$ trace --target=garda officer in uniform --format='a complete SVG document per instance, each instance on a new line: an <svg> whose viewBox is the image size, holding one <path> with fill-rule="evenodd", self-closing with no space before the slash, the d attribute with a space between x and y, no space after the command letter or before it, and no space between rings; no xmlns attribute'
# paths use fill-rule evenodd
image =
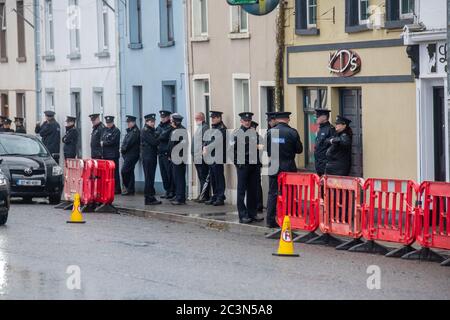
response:
<svg viewBox="0 0 450 320"><path fill-rule="evenodd" d="M119 164L120 156L120 140L121 134L120 130L114 125L115 116L106 116L105 119L106 126L103 130L100 143L102 152L102 159L112 161L114 161L115 165L115 194L121 194L120 171L120 162Z"/></svg>
<svg viewBox="0 0 450 320"><path fill-rule="evenodd" d="M159 112L160 114L161 121L157 129L157 133L159 137L158 155L159 161L160 171L163 182L163 186L165 190L165 195L162 195L161 198L166 199L170 199L174 198L175 194L175 189L173 180L172 173L171 163L169 159L170 155L169 152L169 148L170 136L173 129L170 122L170 117L173 112L163 110Z"/></svg>
<svg viewBox="0 0 450 320"><path fill-rule="evenodd" d="M271 166L277 166L275 172L273 171L269 178L269 189L267 211L267 226L271 228L277 228L278 226L276 222L276 213L278 189L278 175L282 172L297 172L297 168L295 160L296 155L303 153L303 146L298 131L289 126L291 112L279 112L274 115L277 125L270 130L267 135L267 142L266 146L268 155L271 159ZM278 148L278 157L275 158L277 154L273 148ZM274 170L272 167L270 170Z"/></svg>
<svg viewBox="0 0 450 320"><path fill-rule="evenodd" d="M23 123L24 123L24 119L20 117L15 117L15 119L16 133L25 134L27 133Z"/></svg>
<svg viewBox="0 0 450 320"><path fill-rule="evenodd" d="M55 119L55 112L51 111L46 111L44 112L46 119L42 124L38 123L35 129L35 133L40 135L42 137L42 141L52 155L55 161L59 163L60 154L61 132L59 123Z"/></svg>
<svg viewBox="0 0 450 320"><path fill-rule="evenodd" d="M139 160L140 154L140 131L136 124L137 118L133 116L127 115L127 122L128 126L127 133L122 144L121 151L124 162L122 169L122 178L123 184L126 190L122 195L126 196L130 196L135 194L135 175L134 173L136 164Z"/></svg>
<svg viewBox="0 0 450 320"><path fill-rule="evenodd" d="M186 164L182 158L181 163L173 162L171 158L172 166L172 176L174 180L175 190L175 199L171 201L172 205L186 205ZM187 143L182 136L178 138L172 138L173 133L174 135L179 130L186 131L185 127L182 125L183 117L178 114L172 114L171 119L172 130L169 145L169 154L171 155L174 148L178 145ZM181 149L180 153L176 155L178 156L184 158L184 149ZM179 134L182 135L183 131Z"/></svg>
<svg viewBox="0 0 450 320"><path fill-rule="evenodd" d="M64 144L63 148L64 158L67 159L73 159L77 158L78 148L79 134L78 130L75 126L76 118L71 116L67 116L66 123L66 132L63 138L62 139L63 144Z"/></svg>
<svg viewBox="0 0 450 320"><path fill-rule="evenodd" d="M0 116L0 132L3 132L4 122L6 119L6 117L4 116Z"/></svg>
<svg viewBox="0 0 450 320"><path fill-rule="evenodd" d="M91 120L93 127L91 135L91 144L90 142L91 150L91 158L94 159L102 159L102 155L101 138L103 134L104 126L104 125L100 120L100 115L98 114L93 114L89 116Z"/></svg>
<svg viewBox="0 0 450 320"><path fill-rule="evenodd" d="M3 132L8 133L14 133L14 131L15 130L11 129L12 119L11 121L8 117L4 122L4 125Z"/></svg>
<svg viewBox="0 0 450 320"><path fill-rule="evenodd" d="M337 116L336 122L336 132L334 136L329 139L329 147L326 153L327 160L325 173L328 175L343 176L349 176L351 172L352 163L352 150L353 132L350 126L352 121L342 116Z"/></svg>
<svg viewBox="0 0 450 320"><path fill-rule="evenodd" d="M222 120L223 112L215 111L210 111L211 121L211 126L212 130L218 130L222 137L223 149L223 159L216 158L216 152L211 150L211 155L214 161L210 166L210 171L211 183L213 191L213 195L210 200L205 202L206 205L221 206L225 204L226 197L225 196L225 189L224 164L226 163L227 135L227 128L224 124ZM209 149L211 145L216 141L214 135L211 140L205 143L204 154L208 154Z"/></svg>
<svg viewBox="0 0 450 320"><path fill-rule="evenodd" d="M335 135L335 129L329 121L329 117L331 111L323 109L316 109L317 123L319 126L319 130L317 134L315 149L315 165L316 171L319 176L323 176L325 173L327 161L326 155L327 151L330 146L329 139Z"/></svg>
<svg viewBox="0 0 450 320"><path fill-rule="evenodd" d="M141 151L143 163L143 168L145 176L145 205L158 205L162 203L161 201L157 200L155 196L156 192L154 187L156 170L157 166L158 152L158 147L159 143L158 136L155 126L156 120L156 114L150 114L145 116L145 125L141 132Z"/></svg>
<svg viewBox="0 0 450 320"><path fill-rule="evenodd" d="M262 168L262 164L260 160L259 162L258 170L259 169L257 185L257 211L259 212L263 212L264 208L263 199L262 180L261 176ZM263 143L263 139L257 132L258 136L258 151L263 148L263 145L259 143ZM252 121L251 126L256 132L259 125L256 121Z"/></svg>

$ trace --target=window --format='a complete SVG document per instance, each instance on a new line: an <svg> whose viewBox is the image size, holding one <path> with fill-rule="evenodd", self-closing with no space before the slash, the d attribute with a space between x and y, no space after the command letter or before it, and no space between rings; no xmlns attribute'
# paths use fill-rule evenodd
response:
<svg viewBox="0 0 450 320"><path fill-rule="evenodd" d="M6 93L1 93L0 95L1 113L3 116L8 117L9 117L9 109L8 94Z"/></svg>
<svg viewBox="0 0 450 320"><path fill-rule="evenodd" d="M108 9L109 11L108 5L104 2L107 0L97 0L97 7L98 35L99 49L99 53L104 52L108 52L109 48L109 14Z"/></svg>
<svg viewBox="0 0 450 320"><path fill-rule="evenodd" d="M7 47L6 36L7 30L6 7L5 2L0 2L0 62L7 62Z"/></svg>
<svg viewBox="0 0 450 320"><path fill-rule="evenodd" d="M195 112L204 112L206 116L206 120L209 124L209 112L211 107L210 92L210 84L209 79L196 79L193 86L194 92L194 108Z"/></svg>
<svg viewBox="0 0 450 320"><path fill-rule="evenodd" d="M143 97L142 95L143 91L143 87L141 86L133 86L133 110L132 110L134 115L138 115L137 118L137 124L141 126L143 126L144 122L143 107Z"/></svg>
<svg viewBox="0 0 450 320"><path fill-rule="evenodd" d="M208 5L207 0L193 0L192 5L192 15L193 15L192 19L193 23L193 37L206 37L208 34Z"/></svg>
<svg viewBox="0 0 450 320"><path fill-rule="evenodd" d="M369 6L369 0L345 0L345 33L352 33L365 31L369 29L367 25L369 20L370 15Z"/></svg>
<svg viewBox="0 0 450 320"><path fill-rule="evenodd" d="M238 115L243 112L247 112L251 111L250 100L250 91L249 82L248 78L244 79L240 78L234 78L234 101L236 125L235 128L240 128L240 120Z"/></svg>
<svg viewBox="0 0 450 320"><path fill-rule="evenodd" d="M17 1L16 4L17 23L18 49L18 57L17 61L20 62L25 62L26 60L25 34L24 2L22 1Z"/></svg>
<svg viewBox="0 0 450 320"><path fill-rule="evenodd" d="M55 106L54 91L53 89L47 89L46 91L45 102L46 110L50 110L54 111L55 110Z"/></svg>
<svg viewBox="0 0 450 320"><path fill-rule="evenodd" d="M142 4L141 0L129 0L129 12L130 34L130 43L129 47L132 49L140 49L143 47L142 44Z"/></svg>
<svg viewBox="0 0 450 320"><path fill-rule="evenodd" d="M160 47L166 47L174 45L174 32L173 9L173 0L160 0Z"/></svg>
<svg viewBox="0 0 450 320"><path fill-rule="evenodd" d="M242 6L230 6L231 12L231 32L234 33L247 33L248 31L248 13L244 10Z"/></svg>
<svg viewBox="0 0 450 320"><path fill-rule="evenodd" d="M415 0L400 0L400 19L410 19L414 18L415 6Z"/></svg>
<svg viewBox="0 0 450 320"><path fill-rule="evenodd" d="M318 129L319 129L316 123L316 114L315 109L327 109L327 90L320 88L305 88L303 91L304 120L305 142L306 145L305 150L305 168L314 170L314 165L315 161L314 157L315 145Z"/></svg>
<svg viewBox="0 0 450 320"><path fill-rule="evenodd" d="M164 81L162 86L163 90L163 109L171 111L174 113L178 112L177 111L177 103L176 86L176 82L174 81Z"/></svg>
<svg viewBox="0 0 450 320"><path fill-rule="evenodd" d="M317 0L295 0L295 27L297 35L306 35L304 36L313 35L318 35L319 31L317 28Z"/></svg>
<svg viewBox="0 0 450 320"><path fill-rule="evenodd" d="M16 93L16 117L26 118L26 106L25 93Z"/></svg>
<svg viewBox="0 0 450 320"><path fill-rule="evenodd" d="M71 115L76 117L76 126L80 133L80 130L82 130L82 126L81 121L82 118L81 113L81 93L80 89L72 89L71 92ZM82 135L80 134L80 138L77 145L77 155L82 157L82 144L80 140L82 139Z"/></svg>
<svg viewBox="0 0 450 320"><path fill-rule="evenodd" d="M45 36L46 54L49 55L53 55L54 53L54 31L53 10L53 1L51 0L46 0L45 3Z"/></svg>
<svg viewBox="0 0 450 320"><path fill-rule="evenodd" d="M266 113L268 112L272 112L276 111L275 104L275 90L274 83L270 83L270 86L269 84L260 86L260 104L261 102L260 109L260 125L261 129L267 129Z"/></svg>
<svg viewBox="0 0 450 320"><path fill-rule="evenodd" d="M80 58L80 23L79 19L80 19L79 13L78 0L69 0L69 10L71 18L71 24L69 33L70 35L70 52L69 59L76 59Z"/></svg>
<svg viewBox="0 0 450 320"><path fill-rule="evenodd" d="M93 93L93 113L95 114L99 114L101 115L101 119L103 120L104 112L104 98L103 89L101 88L94 88Z"/></svg>
<svg viewBox="0 0 450 320"><path fill-rule="evenodd" d="M402 29L406 24L410 24L414 22L415 0L386 0L386 16L385 29Z"/></svg>
<svg viewBox="0 0 450 320"><path fill-rule="evenodd" d="M359 0L359 24L362 25L367 24L369 20L370 15L369 10L369 0Z"/></svg>

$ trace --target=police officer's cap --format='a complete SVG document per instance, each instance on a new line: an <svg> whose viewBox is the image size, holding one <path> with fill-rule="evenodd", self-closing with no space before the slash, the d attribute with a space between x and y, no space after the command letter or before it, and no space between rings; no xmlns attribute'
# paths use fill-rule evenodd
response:
<svg viewBox="0 0 450 320"><path fill-rule="evenodd" d="M251 127L255 129L259 127L259 123L258 123L254 121L253 122L252 120Z"/></svg>
<svg viewBox="0 0 450 320"><path fill-rule="evenodd" d="M352 121L344 117L338 115L336 119L336 124L344 124L348 126Z"/></svg>
<svg viewBox="0 0 450 320"><path fill-rule="evenodd" d="M75 122L76 121L76 117L72 116L67 116L66 122Z"/></svg>
<svg viewBox="0 0 450 320"><path fill-rule="evenodd" d="M97 119L98 117L99 119L100 114L93 114L89 115L89 118L93 121Z"/></svg>
<svg viewBox="0 0 450 320"><path fill-rule="evenodd" d="M16 117L14 118L15 122L19 122L17 121L22 122L23 122L24 118L22 117Z"/></svg>
<svg viewBox="0 0 450 320"><path fill-rule="evenodd" d="M275 119L276 112L268 112L266 113L267 119L268 120L270 120L268 121Z"/></svg>
<svg viewBox="0 0 450 320"><path fill-rule="evenodd" d="M114 123L115 117L113 116L106 116L105 118L105 122L108 123Z"/></svg>
<svg viewBox="0 0 450 320"><path fill-rule="evenodd" d="M222 117L223 113L224 112L218 111L210 111L210 117L213 118Z"/></svg>
<svg viewBox="0 0 450 320"><path fill-rule="evenodd" d="M274 119L285 119L290 118L290 117L292 113L290 112L277 112L276 114L275 112Z"/></svg>
<svg viewBox="0 0 450 320"><path fill-rule="evenodd" d="M44 112L45 116L50 117L54 117L56 113L53 111L46 111Z"/></svg>
<svg viewBox="0 0 450 320"><path fill-rule="evenodd" d="M318 117L325 115L326 116L330 116L328 115L332 112L330 110L324 109L315 109L316 115Z"/></svg>
<svg viewBox="0 0 450 320"><path fill-rule="evenodd" d="M238 115L242 118L240 119L246 121L251 121L254 115L253 113L249 112L243 112Z"/></svg>
<svg viewBox="0 0 450 320"><path fill-rule="evenodd" d="M5 124L11 124L12 122L12 120L8 118L6 119L5 120Z"/></svg>
<svg viewBox="0 0 450 320"><path fill-rule="evenodd" d="M126 116L127 120L125 121L130 122L136 122L137 118L136 117L131 115L128 115Z"/></svg>
<svg viewBox="0 0 450 320"><path fill-rule="evenodd" d="M5 116L1 115L0 118L1 120L5 120L8 118Z"/></svg>
<svg viewBox="0 0 450 320"><path fill-rule="evenodd" d="M181 123L183 121L184 117L177 113L173 114L172 115L172 120L177 123Z"/></svg>
<svg viewBox="0 0 450 320"><path fill-rule="evenodd" d="M154 120L156 120L156 114L149 114L144 117L145 119L145 121Z"/></svg>
<svg viewBox="0 0 450 320"><path fill-rule="evenodd" d="M160 113L160 116L166 118L164 117L168 117L172 115L172 112L170 111L164 110L162 110L158 113Z"/></svg>

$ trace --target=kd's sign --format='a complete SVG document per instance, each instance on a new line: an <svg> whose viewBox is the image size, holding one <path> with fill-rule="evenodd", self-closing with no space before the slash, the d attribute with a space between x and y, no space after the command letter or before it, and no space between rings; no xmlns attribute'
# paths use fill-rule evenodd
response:
<svg viewBox="0 0 450 320"><path fill-rule="evenodd" d="M361 68L361 60L360 56L356 53L350 50L339 50L333 53L330 53L330 56L328 66L329 71L332 73L342 77L350 77L360 72Z"/></svg>

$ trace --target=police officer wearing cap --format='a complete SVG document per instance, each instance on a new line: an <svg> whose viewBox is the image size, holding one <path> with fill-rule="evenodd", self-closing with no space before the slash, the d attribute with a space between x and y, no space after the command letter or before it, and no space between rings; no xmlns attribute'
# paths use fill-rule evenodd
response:
<svg viewBox="0 0 450 320"><path fill-rule="evenodd" d="M6 117L2 115L0 117L0 132L3 132L4 122L6 119Z"/></svg>
<svg viewBox="0 0 450 320"><path fill-rule="evenodd" d="M206 205L221 206L225 204L226 197L225 196L225 188L226 188L224 172L224 164L226 163L227 155L226 151L227 147L227 128L222 120L223 112L215 111L210 111L211 123L211 131L215 133L210 140L205 142L204 155L210 154L213 159L212 164L210 164L210 173L213 195L210 200L205 202ZM219 154L216 155L216 147L215 136L221 136L223 147L222 153L224 157L219 157Z"/></svg>
<svg viewBox="0 0 450 320"><path fill-rule="evenodd" d="M336 132L334 136L329 139L329 147L326 153L327 160L326 169L326 175L349 176L351 171L352 149L352 143L353 133L350 127L351 120L341 116L337 116L336 123Z"/></svg>
<svg viewBox="0 0 450 320"><path fill-rule="evenodd" d="M116 117L113 116L106 116L105 119L106 127L103 129L100 143L102 152L102 159L107 160L114 161L115 165L115 194L121 194L120 169L120 144L121 132L116 126L114 122Z"/></svg>
<svg viewBox="0 0 450 320"><path fill-rule="evenodd" d="M257 185L257 212L263 212L264 208L263 200L262 179L261 175L262 169L262 163L263 162L259 161L258 169L259 169ZM258 150L263 149L263 139L258 133ZM252 121L251 126L256 132L259 126L259 123Z"/></svg>
<svg viewBox="0 0 450 320"><path fill-rule="evenodd" d="M249 112L245 112L238 114L241 118L241 127L233 133L232 142L234 146L234 163L236 167L237 175L237 205L239 216L239 222L243 224L248 224L257 221L263 221L257 218L257 187L260 161L259 160L259 151L258 153L259 138L255 129L251 127L252 121L253 113Z"/></svg>
<svg viewBox="0 0 450 320"><path fill-rule="evenodd" d="M155 196L156 194L155 187L154 187L158 156L158 150L159 140L158 134L156 130L156 114L150 114L145 116L145 125L141 132L141 151L143 164L143 168L145 177L145 187L144 191L145 197L145 205L158 205L162 203L161 201L157 200Z"/></svg>
<svg viewBox="0 0 450 320"><path fill-rule="evenodd" d="M35 129L35 133L40 135L42 137L42 141L49 151L56 162L59 163L60 153L61 135L61 131L59 123L55 119L55 112L51 111L45 111L45 121L37 124Z"/></svg>
<svg viewBox="0 0 450 320"><path fill-rule="evenodd" d="M104 126L100 119L100 114L92 114L88 116L91 120L92 126L91 140L90 144L91 150L91 158L94 159L102 159L102 154L101 139L103 134Z"/></svg>
<svg viewBox="0 0 450 320"><path fill-rule="evenodd" d="M125 196L130 196L135 194L135 167L140 157L140 131L136 124L137 118L131 115L127 115L127 125L128 123L127 133L122 143L121 151L124 162L122 169L122 178L123 184L126 190L126 191L121 194Z"/></svg>
<svg viewBox="0 0 450 320"><path fill-rule="evenodd" d="M327 159L326 155L327 151L330 146L329 139L335 135L335 129L329 121L330 111L325 109L316 109L317 124L319 125L319 130L317 134L314 154L315 158L315 165L316 171L319 176L324 176L326 169Z"/></svg>
<svg viewBox="0 0 450 320"><path fill-rule="evenodd" d="M171 125L173 129L171 133L169 145L169 153L171 158L172 166L172 176L174 180L175 190L175 197L173 201L171 201L172 205L186 205L186 163L184 158L187 154L184 154L185 149L183 145L189 142L182 137L187 135L186 128L182 125L183 117L179 114L176 113L171 115ZM174 148L180 145L182 147L178 153ZM179 159L173 159L176 155Z"/></svg>
<svg viewBox="0 0 450 320"><path fill-rule="evenodd" d="M67 159L76 159L78 155L79 137L79 130L75 127L76 117L67 116L66 123L66 131L64 136L62 139L63 144L64 144L63 148L64 158Z"/></svg>
<svg viewBox="0 0 450 320"><path fill-rule="evenodd" d="M269 130L274 127L275 127L277 123L276 122L276 116L275 118L276 112L267 112L266 114L267 118L268 130Z"/></svg>
<svg viewBox="0 0 450 320"><path fill-rule="evenodd" d="M17 133L24 134L28 133L26 131L26 128L24 126L24 118L20 117L15 117L15 125L16 129L15 132Z"/></svg>
<svg viewBox="0 0 450 320"><path fill-rule="evenodd" d="M157 128L157 132L159 139L158 154L160 170L161 175L163 182L163 186L165 190L165 194L160 197L165 199L171 199L175 197L175 188L173 179L172 174L172 165L169 159L169 148L170 136L173 129L171 125L171 121L170 117L172 112L164 110L160 110L160 117L161 121Z"/></svg>
<svg viewBox="0 0 450 320"><path fill-rule="evenodd" d="M269 180L269 189L267 211L267 226L271 228L277 228L278 226L276 222L276 214L278 190L278 175L282 172L297 172L297 168L295 160L296 155L303 153L303 145L297 130L289 126L291 112L279 112L274 115L277 125L268 131L266 149L271 161L271 168L269 168L270 173Z"/></svg>
<svg viewBox="0 0 450 320"><path fill-rule="evenodd" d="M12 119L11 121L8 117L6 120L5 118L3 130L2 132L7 133L14 133L14 131L15 130L11 129Z"/></svg>

